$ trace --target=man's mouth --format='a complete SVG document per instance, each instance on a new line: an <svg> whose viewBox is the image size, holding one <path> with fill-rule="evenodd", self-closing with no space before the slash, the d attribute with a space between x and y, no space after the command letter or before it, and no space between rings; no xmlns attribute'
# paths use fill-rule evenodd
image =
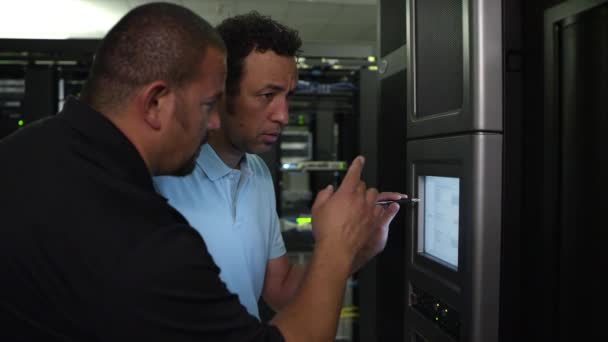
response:
<svg viewBox="0 0 608 342"><path fill-rule="evenodd" d="M280 133L278 132L272 132L268 133L263 133L262 136L262 140L265 142L263 143L270 144L275 143L278 139L280 135Z"/></svg>

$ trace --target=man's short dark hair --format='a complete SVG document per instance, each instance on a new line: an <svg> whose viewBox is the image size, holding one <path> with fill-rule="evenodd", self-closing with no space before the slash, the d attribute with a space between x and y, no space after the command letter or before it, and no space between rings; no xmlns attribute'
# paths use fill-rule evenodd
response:
<svg viewBox="0 0 608 342"><path fill-rule="evenodd" d="M270 50L281 56L295 57L300 51L302 43L297 31L289 28L279 23L267 16L264 16L255 11L246 14L234 16L226 19L217 26L218 31L224 41L227 51L227 68L226 91L228 95L236 95L239 91L239 84L241 80L243 71L243 60L254 50L262 52Z"/></svg>
<svg viewBox="0 0 608 342"><path fill-rule="evenodd" d="M166 3L151 3L134 8L121 19L108 33L97 50L88 80L82 92L81 99L96 109L109 109L121 104L139 87L156 80L162 80L175 87L179 87L199 76L195 72L208 46L213 46L225 52L225 47L221 38L217 32L207 21L188 9L177 5Z"/></svg>

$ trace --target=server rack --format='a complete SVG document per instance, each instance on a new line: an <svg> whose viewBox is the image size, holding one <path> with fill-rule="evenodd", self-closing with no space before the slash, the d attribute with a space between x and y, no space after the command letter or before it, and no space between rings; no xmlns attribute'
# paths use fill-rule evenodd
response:
<svg viewBox="0 0 608 342"><path fill-rule="evenodd" d="M395 103L400 109L382 110L381 115L392 115L385 121L400 125L400 136L394 138L408 147L406 152L399 151L389 171L380 170L379 177L406 178L408 194L424 197L425 176L459 179L458 256L436 254L436 249L425 250L424 227L425 204L405 211L406 223L398 222L408 233L405 238L404 286L388 295L391 302L398 302L405 314L401 323L390 323L403 330L402 341L467 341L582 340L589 337L605 339L608 335L602 325L603 290L597 281L597 270L605 269L607 259L600 253L607 240L605 231L595 224L606 209L601 195L607 191L604 145L606 125L606 32L608 5L603 0L483 1L414 0L400 2L407 8L399 14L407 33L407 42L383 51L382 99L391 100L387 92L408 93L407 103ZM401 26L381 23L398 15L391 13L380 18L383 34L392 34L391 28ZM376 328L369 341L379 340L382 312L377 309ZM376 292L377 306L387 305ZM376 268L376 274L386 273L390 267ZM402 170L402 154L407 162L407 171ZM394 2L381 0L381 8Z"/></svg>
<svg viewBox="0 0 608 342"><path fill-rule="evenodd" d="M0 138L8 135L21 127L39 119L56 114L61 108L66 96L78 94L88 74L88 70L92 62L94 53L100 41L83 39L57 40L29 39L0 39L0 45L3 49L0 59Z"/></svg>

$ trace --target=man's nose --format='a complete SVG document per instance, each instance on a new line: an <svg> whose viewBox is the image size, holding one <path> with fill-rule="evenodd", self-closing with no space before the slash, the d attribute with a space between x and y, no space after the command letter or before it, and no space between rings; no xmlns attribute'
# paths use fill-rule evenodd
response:
<svg viewBox="0 0 608 342"><path fill-rule="evenodd" d="M207 124L207 129L211 130L215 129L219 129L221 125L221 122L218 108L210 113Z"/></svg>
<svg viewBox="0 0 608 342"><path fill-rule="evenodd" d="M289 122L289 104L287 100L288 99L283 99L277 105L276 109L273 113L271 119L274 121L278 122L282 125L287 125Z"/></svg>

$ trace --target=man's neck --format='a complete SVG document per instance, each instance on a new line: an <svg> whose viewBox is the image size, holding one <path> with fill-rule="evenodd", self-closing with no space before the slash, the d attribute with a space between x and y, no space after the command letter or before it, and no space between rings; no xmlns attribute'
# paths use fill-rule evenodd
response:
<svg viewBox="0 0 608 342"><path fill-rule="evenodd" d="M208 142L213 148L222 161L229 167L233 169L240 169L240 163L245 153L234 146L229 140L221 129L209 134L209 138Z"/></svg>

